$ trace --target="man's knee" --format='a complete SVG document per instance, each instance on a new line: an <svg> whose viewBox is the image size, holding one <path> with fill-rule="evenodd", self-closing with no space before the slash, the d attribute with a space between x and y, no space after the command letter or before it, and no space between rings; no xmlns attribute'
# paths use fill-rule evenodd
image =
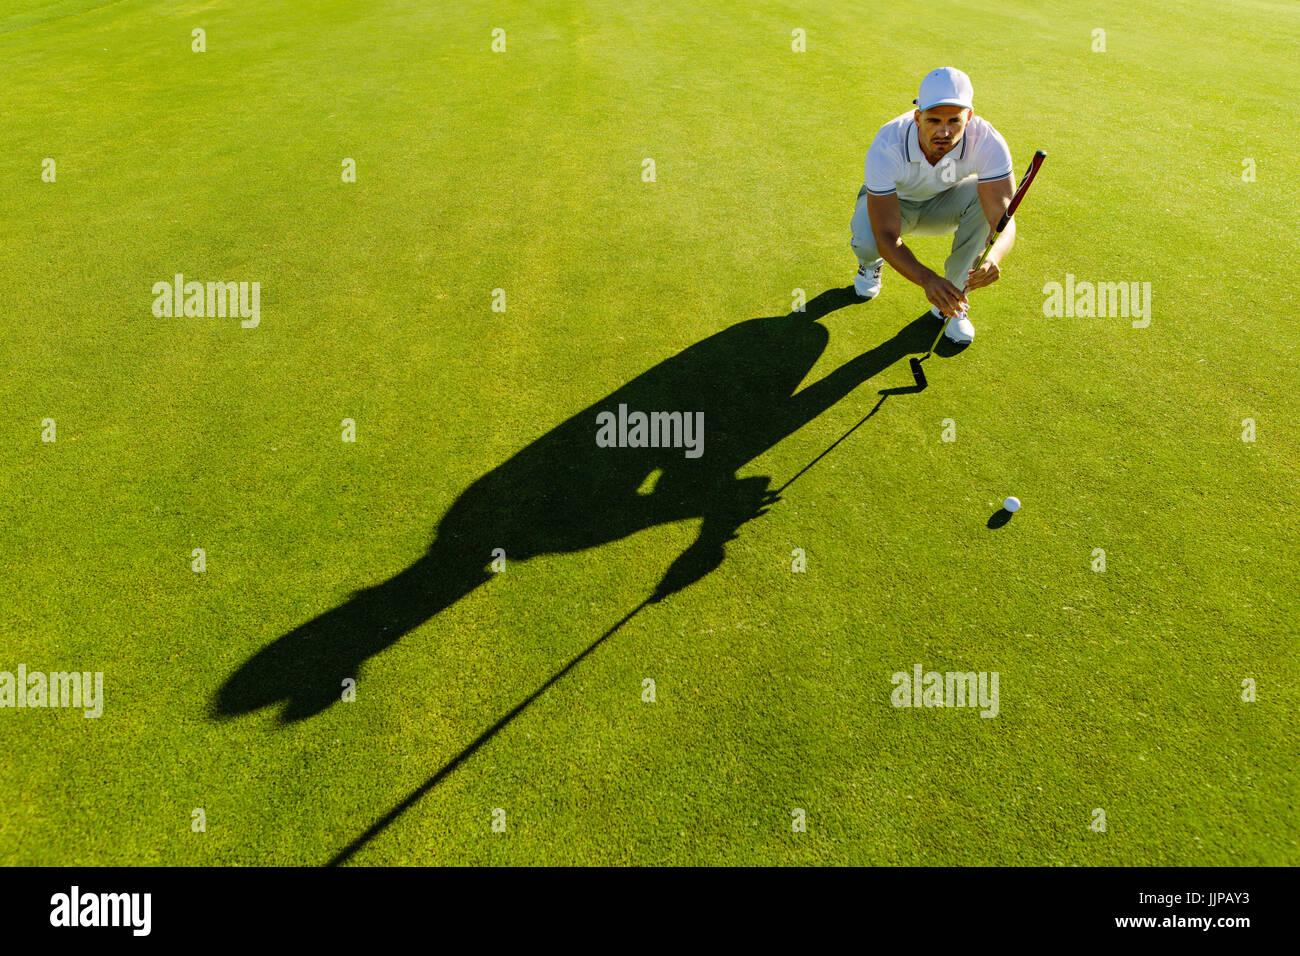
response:
<svg viewBox="0 0 1300 956"><path fill-rule="evenodd" d="M880 257L873 235L868 234L865 238L854 234L850 241L850 246L861 261L865 262L871 262Z"/></svg>
<svg viewBox="0 0 1300 956"><path fill-rule="evenodd" d="M862 262L869 263L880 257L870 222L863 209L859 214L854 216L850 226L851 237L850 246Z"/></svg>

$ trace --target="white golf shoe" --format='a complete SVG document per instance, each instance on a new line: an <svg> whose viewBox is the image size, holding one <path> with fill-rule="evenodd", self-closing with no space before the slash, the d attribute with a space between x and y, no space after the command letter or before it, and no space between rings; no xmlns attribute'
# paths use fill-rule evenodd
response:
<svg viewBox="0 0 1300 956"><path fill-rule="evenodd" d="M944 332L945 337L958 344L967 344L972 343L975 329L968 317L967 311L965 309L948 322ZM943 322L944 317L937 308L932 306L930 313Z"/></svg>
<svg viewBox="0 0 1300 956"><path fill-rule="evenodd" d="M879 294L882 284L883 263L879 263L872 269L868 270L866 266L860 266L854 280L854 289L858 297L869 300Z"/></svg>

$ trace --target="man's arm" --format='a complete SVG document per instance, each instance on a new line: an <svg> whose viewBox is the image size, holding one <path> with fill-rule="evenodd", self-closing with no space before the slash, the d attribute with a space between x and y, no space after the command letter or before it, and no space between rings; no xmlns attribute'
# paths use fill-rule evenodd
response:
<svg viewBox="0 0 1300 956"><path fill-rule="evenodd" d="M901 240L901 214L897 194L879 196L868 193L867 198L867 209L877 249L884 260L908 280L922 287L928 300L944 314L952 316L968 303L963 292L945 278L922 264Z"/></svg>
<svg viewBox="0 0 1300 956"><path fill-rule="evenodd" d="M1000 277L999 264L1014 245L1016 230L1014 217L1009 223L978 271L972 270L968 275L967 291L990 285ZM1009 176L1002 179L978 184L978 193L983 210L990 226L989 233L991 237L1014 195L1013 179Z"/></svg>

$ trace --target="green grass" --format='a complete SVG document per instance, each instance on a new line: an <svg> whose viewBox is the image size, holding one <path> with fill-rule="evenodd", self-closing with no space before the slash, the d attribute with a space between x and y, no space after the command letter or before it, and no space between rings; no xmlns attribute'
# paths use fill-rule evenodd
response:
<svg viewBox="0 0 1300 956"><path fill-rule="evenodd" d="M971 73L980 110L1009 140L1019 174L1036 148L1048 152L999 283L972 298L977 341L960 356L930 360L927 391L894 397L730 540L718 570L638 613L350 857L356 863L1298 864L1296 581L1300 563L1297 344L1283 273L1298 259L1292 143L1273 123L1296 102L1300 7L1289 2L1195 3L931 3L922 24L908 5L754 3L708 14L687 3L424 3L0 3L0 355L0 670L103 670L107 703L98 721L64 710L0 710L0 863L318 864L328 861L647 598L699 529L696 517L659 522L598 546L522 560L342 675L327 650L298 657L302 683L358 678L358 699L285 723L274 706L232 716L214 705L227 681L278 639L412 565L463 492L539 438L563 472L564 422L669 360L747 319L777 330L797 287L811 298L852 278L847 224L873 132L907 107L924 72L948 62ZM911 376L902 357L738 470L778 488ZM890 339L924 310L922 292L887 270L882 297L821 318L828 337L805 386ZM739 408L800 356L776 339L664 391L660 408ZM221 318L153 318L151 286L176 274L263 284L260 328ZM926 669L999 671L1002 713L891 708L891 673ZM1044 318L1042 287L1066 277L1152 283L1153 322L1143 330L1124 319ZM594 490L628 458L609 450L547 489L504 484L474 519L503 521L542 492L566 515L609 517ZM1026 506L1005 528L985 526L1008 493ZM947 240L913 244L936 267ZM192 28L207 30L207 53L190 52ZM791 809L807 810L807 833L791 833ZM343 418L357 420L358 442L339 441ZM790 573L792 549L807 551L808 572ZM343 158L357 160L358 183L340 181ZM189 570L194 547L207 549L207 572ZM504 55L489 50L494 27L508 31ZM793 28L807 30L807 53L790 51ZM1094 807L1106 810L1107 832L1089 832ZM1257 681L1258 701L1240 701L1242 679ZM931 22L957 31L941 51Z"/></svg>

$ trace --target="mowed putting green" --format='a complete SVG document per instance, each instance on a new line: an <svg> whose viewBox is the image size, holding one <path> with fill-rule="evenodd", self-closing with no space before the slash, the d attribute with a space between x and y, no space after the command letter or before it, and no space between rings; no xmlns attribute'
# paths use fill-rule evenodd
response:
<svg viewBox="0 0 1300 956"><path fill-rule="evenodd" d="M412 3L5 3L0 9L0 354L0 673L35 672L102 673L102 715L66 707L0 707L0 862L11 864L1298 864L1296 584L1300 563L1299 328L1284 290L1299 255L1291 143L1274 122L1294 109L1300 10L1294 3L1067 3L928 4L923 24L909 5L736 3L707 13L690 4L467 3ZM852 301L848 224L871 136L911 103L921 76L943 64L971 74L976 106L1010 142L1018 178L1036 148L1047 152L999 283L971 295L974 345L927 360L928 389L915 393L907 363L937 332L920 291L887 269L878 300ZM702 450L597 447L598 412L704 414ZM155 315L155 300L178 273L189 282L259 283L256 315ZM933 672L997 676L997 706L899 707L895 675ZM1148 316L1083 305L1086 283L1136 283ZM1064 315L1045 316L1051 282L1076 293ZM949 240L931 237L912 247L939 268ZM1008 522L997 511L1009 494L1024 504Z"/></svg>

